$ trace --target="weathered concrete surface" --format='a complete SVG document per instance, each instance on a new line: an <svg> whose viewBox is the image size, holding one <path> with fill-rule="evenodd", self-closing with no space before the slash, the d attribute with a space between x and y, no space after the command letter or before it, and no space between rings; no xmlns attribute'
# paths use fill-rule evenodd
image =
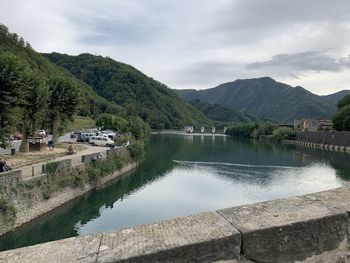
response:
<svg viewBox="0 0 350 263"><path fill-rule="evenodd" d="M311 194L305 195L305 197L313 201L319 202L329 207L333 207L338 210L350 213L350 186L346 187L343 187L330 190Z"/></svg>
<svg viewBox="0 0 350 263"><path fill-rule="evenodd" d="M296 198L283 199L220 210L218 212L239 230L242 235L242 251L246 258L261 262L293 262L297 260L303 260L313 255L336 249L346 249L340 246L346 244L347 238L348 218L346 213L328 208L322 204L303 197L294 197Z"/></svg>
<svg viewBox="0 0 350 263"><path fill-rule="evenodd" d="M222 259L234 259L239 257L241 244L241 237L238 231L224 219L214 212L210 212L186 217L179 218L148 225L141 226L109 233L103 235L97 262L198 262L210 262Z"/></svg>
<svg viewBox="0 0 350 263"><path fill-rule="evenodd" d="M194 262L239 263L266 262L345 263L350 262L350 253L348 243L348 236L350 201L350 188L344 187L336 189L294 198L282 199L220 210L216 212L211 212L194 215L107 233L75 238L66 239L40 245L8 251L0 252L0 262L103 262Z"/></svg>
<svg viewBox="0 0 350 263"><path fill-rule="evenodd" d="M27 262L44 263L51 263L78 262L85 263L96 262L98 249L99 249L102 234L93 235L66 239L55 242L51 242L33 246L24 248L7 251L0 253L0 262L23 263Z"/></svg>

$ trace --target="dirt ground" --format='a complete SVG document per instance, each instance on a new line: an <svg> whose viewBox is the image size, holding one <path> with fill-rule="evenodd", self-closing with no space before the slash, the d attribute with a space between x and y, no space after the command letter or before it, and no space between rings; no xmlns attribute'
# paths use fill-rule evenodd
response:
<svg viewBox="0 0 350 263"><path fill-rule="evenodd" d="M59 143L61 144L56 144L54 150L50 150L47 148L44 150L39 152L39 151L24 153L17 152L14 156L8 155L4 155L0 156L0 158L4 158L7 164L12 168L17 168L26 165L28 165L49 160L54 159L58 157L64 156L68 154L67 151L69 144L67 143ZM81 151L88 149L88 145L78 144L73 144L74 150Z"/></svg>

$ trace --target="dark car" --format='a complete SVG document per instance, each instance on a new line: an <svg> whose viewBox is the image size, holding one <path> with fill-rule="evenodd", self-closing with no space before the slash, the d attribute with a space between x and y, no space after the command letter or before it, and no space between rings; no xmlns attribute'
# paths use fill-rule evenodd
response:
<svg viewBox="0 0 350 263"><path fill-rule="evenodd" d="M87 137L83 135L78 135L76 141L77 142L89 142L89 137Z"/></svg>

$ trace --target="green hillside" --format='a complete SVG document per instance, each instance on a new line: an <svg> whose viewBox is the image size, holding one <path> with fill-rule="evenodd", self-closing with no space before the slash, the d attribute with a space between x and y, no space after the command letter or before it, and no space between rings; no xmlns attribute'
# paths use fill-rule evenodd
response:
<svg viewBox="0 0 350 263"><path fill-rule="evenodd" d="M99 96L85 83L76 78L66 70L57 66L35 51L31 48L30 44L26 42L20 37L17 34L9 32L6 26L0 24L0 52L7 52L12 54L25 63L33 70L44 77L46 79L56 76L63 76L74 82L78 87L80 94L80 101L78 113L81 115L94 115L102 112L117 113L123 108Z"/></svg>
<svg viewBox="0 0 350 263"><path fill-rule="evenodd" d="M276 122L285 123L292 123L294 119L303 118L330 118L336 110L336 106L332 103L319 96L312 93L300 87L293 87L276 81L268 77L252 79L238 80L232 82L222 84L214 88L203 90L177 90L178 94L188 101L192 101L198 99L213 104L218 104L229 109L246 112L255 115L264 117Z"/></svg>
<svg viewBox="0 0 350 263"><path fill-rule="evenodd" d="M222 106L218 104L211 104L207 102L204 102L198 99L196 99L188 102L192 105L202 112L203 112L205 116L214 121L224 122L229 123L238 123L259 122L262 120L258 118L248 114L229 109Z"/></svg>
<svg viewBox="0 0 350 263"><path fill-rule="evenodd" d="M206 118L203 114L183 100L172 90L163 84L147 76L133 67L129 65L115 61L109 57L96 56L89 54L82 54L78 56L72 56L56 53L52 53L43 55L57 65L69 70L72 74L92 87L97 94L118 104L134 108L141 117L144 120L153 128L161 127L168 128L180 128L186 125L193 125L197 127L204 125L210 125L211 121Z"/></svg>
<svg viewBox="0 0 350 263"><path fill-rule="evenodd" d="M350 95L350 90L344 90L331 94L322 96L323 98L332 103L335 105L337 105L340 100L344 97L348 95Z"/></svg>

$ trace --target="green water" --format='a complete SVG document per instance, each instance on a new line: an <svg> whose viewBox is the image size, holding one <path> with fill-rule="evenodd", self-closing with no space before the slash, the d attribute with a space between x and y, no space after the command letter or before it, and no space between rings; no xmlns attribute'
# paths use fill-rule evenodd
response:
<svg viewBox="0 0 350 263"><path fill-rule="evenodd" d="M0 249L5 250L80 235L109 231L205 211L251 203L261 201L304 194L339 187L350 178L349 154L290 146L269 144L223 137L206 136L153 135L147 147L146 160L137 170L111 183L105 188L90 193L63 206L0 238Z"/></svg>

